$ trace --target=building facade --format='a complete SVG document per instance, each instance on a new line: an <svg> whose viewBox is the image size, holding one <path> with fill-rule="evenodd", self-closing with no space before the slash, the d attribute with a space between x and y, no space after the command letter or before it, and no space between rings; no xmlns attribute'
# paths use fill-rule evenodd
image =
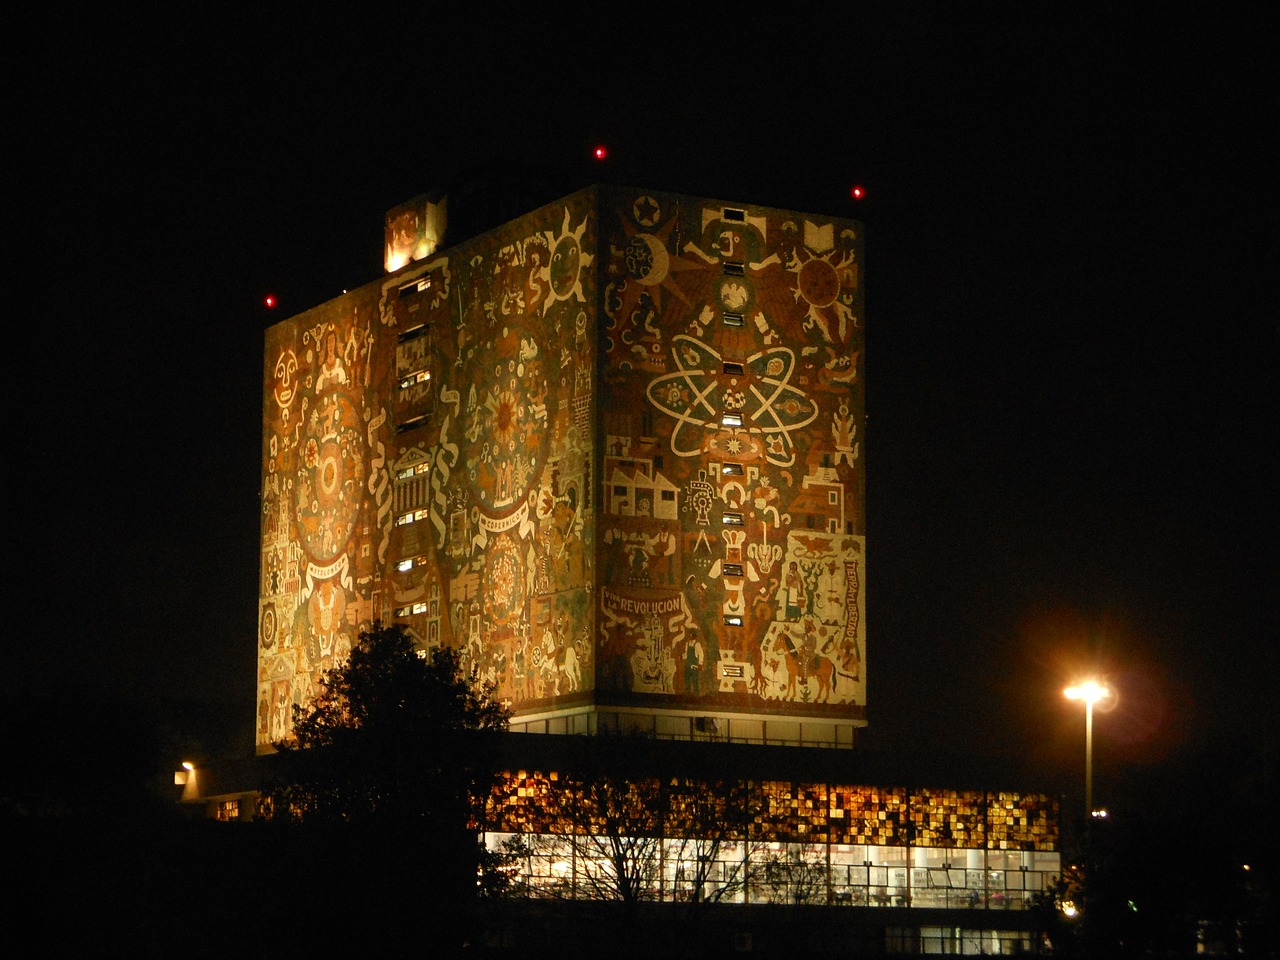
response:
<svg viewBox="0 0 1280 960"><path fill-rule="evenodd" d="M260 748L289 735L292 707L309 701L321 676L374 620L404 622L427 649L446 644L513 709L516 730L575 733L636 730L663 737L850 746L865 718L866 657L862 351L862 227L852 221L647 191L597 187L577 193L450 248L436 251L443 206L410 202L388 215L387 277L269 328L266 332L257 737Z"/></svg>
<svg viewBox="0 0 1280 960"><path fill-rule="evenodd" d="M517 885L528 900L617 900L619 876L636 875L636 900L868 907L852 924L887 952L1016 952L1037 948L1026 909L1060 871L1056 798L973 783L932 788L916 773L868 766L862 753L808 748L850 747L866 718L867 661L863 353L863 228L855 221L643 190L593 186L445 249L446 204L418 198L387 216L386 277L269 328L265 337L257 740L260 754L290 736L292 715L372 623L403 623L425 651L447 645L512 710L512 730L528 734L640 734L633 738L517 736L484 818L489 845L522 839ZM591 772L597 757L618 753L648 743L649 763Z"/></svg>

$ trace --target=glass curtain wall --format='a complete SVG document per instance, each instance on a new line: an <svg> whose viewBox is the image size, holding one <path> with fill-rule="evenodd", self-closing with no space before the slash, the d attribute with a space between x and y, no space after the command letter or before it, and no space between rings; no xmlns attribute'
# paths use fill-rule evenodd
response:
<svg viewBox="0 0 1280 960"><path fill-rule="evenodd" d="M518 889L527 896L546 898L817 904L860 906L1006 910L1028 910L1035 894L1045 889L1061 870L1059 853L1045 852L842 844L829 844L549 835L520 835L527 851L515 866ZM497 852L513 834L487 833L487 846Z"/></svg>

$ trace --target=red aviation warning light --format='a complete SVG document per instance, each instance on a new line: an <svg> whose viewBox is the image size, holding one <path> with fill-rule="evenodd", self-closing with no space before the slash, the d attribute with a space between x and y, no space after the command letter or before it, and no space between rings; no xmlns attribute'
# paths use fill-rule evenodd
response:
<svg viewBox="0 0 1280 960"><path fill-rule="evenodd" d="M596 160L604 160L607 156L607 148L603 145L597 145L593 151L593 155Z"/></svg>
<svg viewBox="0 0 1280 960"><path fill-rule="evenodd" d="M863 200L865 192L863 186L859 184L855 184L850 190L850 195L853 200Z"/></svg>
<svg viewBox="0 0 1280 960"><path fill-rule="evenodd" d="M269 309L273 309L277 304L277 300L275 296L269 294L264 297L264 305Z"/></svg>

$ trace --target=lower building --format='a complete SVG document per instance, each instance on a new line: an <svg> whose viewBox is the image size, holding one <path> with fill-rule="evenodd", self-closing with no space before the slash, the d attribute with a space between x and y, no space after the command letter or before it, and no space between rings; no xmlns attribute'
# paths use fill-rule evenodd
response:
<svg viewBox="0 0 1280 960"><path fill-rule="evenodd" d="M803 747L613 735L581 736L512 733L502 739L498 777L478 833L491 851L506 853L510 886L476 926L477 944L495 948L586 949L608 910L633 910L626 923L651 938L689 937L708 950L772 955L804 944L815 955L1024 954L1039 950L1040 897L1062 873L1059 803L1056 795L1009 785L1007 776L979 762ZM210 819L251 819L256 793L232 786L254 784L269 756L255 759L259 771L191 771L183 800L204 803Z"/></svg>

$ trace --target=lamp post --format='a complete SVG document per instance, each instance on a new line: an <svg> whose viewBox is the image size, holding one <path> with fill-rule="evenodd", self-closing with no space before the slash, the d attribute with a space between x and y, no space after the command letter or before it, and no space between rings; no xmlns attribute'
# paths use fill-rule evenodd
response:
<svg viewBox="0 0 1280 960"><path fill-rule="evenodd" d="M1093 817L1092 765L1092 740L1093 708L1094 704L1109 697L1111 693L1107 687L1092 679L1066 688L1063 693L1069 700L1081 700L1085 702L1086 718L1085 791L1086 818Z"/></svg>

